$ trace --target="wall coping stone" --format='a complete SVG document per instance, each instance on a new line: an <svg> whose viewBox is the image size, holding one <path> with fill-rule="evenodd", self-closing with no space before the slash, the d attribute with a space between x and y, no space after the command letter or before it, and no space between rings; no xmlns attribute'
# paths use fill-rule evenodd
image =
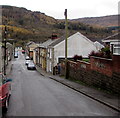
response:
<svg viewBox="0 0 120 118"><path fill-rule="evenodd" d="M77 62L81 62L87 64L91 64L89 62L81 61L82 60L77 60Z"/></svg>
<svg viewBox="0 0 120 118"><path fill-rule="evenodd" d="M78 63L73 61L67 60L72 63L76 64Z"/></svg>
<svg viewBox="0 0 120 118"><path fill-rule="evenodd" d="M104 58L100 57L92 56L91 57L98 59L106 60L111 61L113 60L111 59Z"/></svg>

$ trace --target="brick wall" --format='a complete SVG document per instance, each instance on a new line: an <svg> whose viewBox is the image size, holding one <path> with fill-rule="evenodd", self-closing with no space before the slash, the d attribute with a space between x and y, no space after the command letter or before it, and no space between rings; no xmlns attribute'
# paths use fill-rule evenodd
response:
<svg viewBox="0 0 120 118"><path fill-rule="evenodd" d="M92 70L97 71L100 73L104 74L108 76L112 76L113 70L113 63L112 59L108 59L102 58L91 56L90 58L91 68Z"/></svg>
<svg viewBox="0 0 120 118"><path fill-rule="evenodd" d="M113 61L113 67L112 67L114 72L119 73L120 73L120 55L113 55L112 59Z"/></svg>
<svg viewBox="0 0 120 118"><path fill-rule="evenodd" d="M93 64L91 66L91 63L88 63L81 61L78 62L68 61L68 77L75 80L79 80L91 86L99 87L100 88L111 91L115 93L119 93L120 95L120 74L118 73L113 72L112 76L111 74L111 69L108 71L106 71L104 72L98 69L98 71L96 71L94 66L93 65ZM62 61L61 66L61 75L65 75L65 63L66 62ZM111 65L109 66L108 67L108 68L112 67L111 60L108 61L110 62L107 62ZM107 63L103 61L105 65L105 68L107 68ZM98 59L97 61L101 63L100 59L99 61ZM93 62L94 64L94 60L92 60L92 64ZM105 74L107 73L108 75Z"/></svg>

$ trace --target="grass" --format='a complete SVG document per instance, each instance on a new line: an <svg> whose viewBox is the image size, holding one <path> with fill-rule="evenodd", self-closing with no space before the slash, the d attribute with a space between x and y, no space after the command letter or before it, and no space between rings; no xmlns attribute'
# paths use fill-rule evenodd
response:
<svg viewBox="0 0 120 118"><path fill-rule="evenodd" d="M59 75L59 77L64 78L66 77L63 75Z"/></svg>
<svg viewBox="0 0 120 118"><path fill-rule="evenodd" d="M82 59L82 61L89 62L91 60L89 59Z"/></svg>

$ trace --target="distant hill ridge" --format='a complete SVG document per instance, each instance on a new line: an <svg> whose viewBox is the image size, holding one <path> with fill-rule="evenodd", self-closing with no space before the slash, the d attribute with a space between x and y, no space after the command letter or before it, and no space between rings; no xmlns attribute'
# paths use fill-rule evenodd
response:
<svg viewBox="0 0 120 118"><path fill-rule="evenodd" d="M40 11L35 11L27 10L27 9L22 7L8 6L3 5L2 7L3 11L3 17L5 13L5 11L9 14L7 14L9 18L9 15L12 13L14 15L18 13L21 13L17 16L22 16L24 19L24 17L26 18L28 16L28 18L30 14L33 15L33 19L35 18L37 22L37 19L39 19L38 22L39 20L44 23L45 23L45 22L49 24L53 24L57 22L58 21L60 20L58 19L56 19L52 17L45 15L45 13L41 13ZM99 26L104 27L118 26L118 15L107 15L109 16L94 17L76 18L78 19L70 19L70 21L75 21L91 25ZM27 15L26 17L24 15L26 15L26 13L28 13ZM21 17L17 17L15 18L19 18ZM4 19L3 22L4 24ZM0 6L1 8L1 4ZM7 11L8 10L10 11Z"/></svg>
<svg viewBox="0 0 120 118"><path fill-rule="evenodd" d="M118 15L111 15L107 16L95 17L87 17L83 18L73 19L70 21L75 21L85 23L91 25L93 25L103 27L107 27L118 26Z"/></svg>

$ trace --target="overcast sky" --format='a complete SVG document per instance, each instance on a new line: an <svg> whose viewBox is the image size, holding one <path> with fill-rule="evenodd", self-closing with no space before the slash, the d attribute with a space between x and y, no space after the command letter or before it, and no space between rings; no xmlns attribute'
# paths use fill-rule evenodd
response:
<svg viewBox="0 0 120 118"><path fill-rule="evenodd" d="M0 5L9 5L14 6L27 8L29 10L35 11L39 11L46 14L46 15L51 16L57 19L63 19L64 17L64 12L66 8L68 11L68 18L71 19L85 17L93 17L100 16L111 15L118 14L118 4L119 0L0 0Z"/></svg>

